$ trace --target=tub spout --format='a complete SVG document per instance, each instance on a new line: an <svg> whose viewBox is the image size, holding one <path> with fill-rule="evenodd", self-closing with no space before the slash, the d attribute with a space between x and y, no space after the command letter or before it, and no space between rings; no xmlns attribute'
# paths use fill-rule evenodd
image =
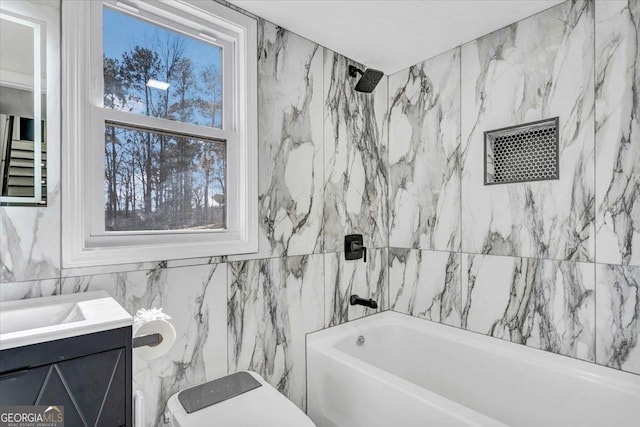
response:
<svg viewBox="0 0 640 427"><path fill-rule="evenodd" d="M357 295L351 295L350 298L350 305L360 305L374 309L378 309L378 305L376 301L372 299L369 299L361 298Z"/></svg>

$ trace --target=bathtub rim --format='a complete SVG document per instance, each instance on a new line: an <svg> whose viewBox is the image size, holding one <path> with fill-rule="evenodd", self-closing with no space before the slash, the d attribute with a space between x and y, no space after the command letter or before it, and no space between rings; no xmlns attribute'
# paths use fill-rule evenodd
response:
<svg viewBox="0 0 640 427"><path fill-rule="evenodd" d="M375 327L393 325L399 325L449 341L464 345L502 357L519 360L553 372L560 376L578 377L630 396L640 398L640 375L576 358L490 336L484 334L390 310L387 310L331 327L306 334L306 347L326 354L333 358L345 358L352 363L359 362L383 372L388 372L363 360L357 358L337 348L336 344L350 336L364 334ZM412 384L410 381L397 377Z"/></svg>

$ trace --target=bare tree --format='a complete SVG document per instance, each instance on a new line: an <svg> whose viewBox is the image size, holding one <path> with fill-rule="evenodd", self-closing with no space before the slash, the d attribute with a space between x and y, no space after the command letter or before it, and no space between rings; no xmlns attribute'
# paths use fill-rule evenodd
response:
<svg viewBox="0 0 640 427"><path fill-rule="evenodd" d="M115 126L107 126L105 137L105 215L107 228L114 230L123 230L195 227L220 227L224 218L226 171L226 143L218 141L201 140L187 135L174 135L142 129ZM137 46L122 54L122 58L104 58L105 91L104 98L105 106L155 117L206 126L222 127L222 87L219 67L212 65L199 69L190 58L185 57L185 47L180 35L171 35L157 38L153 46ZM151 78L169 82L169 87L165 92L146 85Z"/></svg>

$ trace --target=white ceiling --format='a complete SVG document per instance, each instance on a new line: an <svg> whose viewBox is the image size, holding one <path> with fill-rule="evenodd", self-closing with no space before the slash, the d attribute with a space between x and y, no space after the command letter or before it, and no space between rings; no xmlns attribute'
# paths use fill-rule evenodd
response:
<svg viewBox="0 0 640 427"><path fill-rule="evenodd" d="M232 3L252 13L352 59L388 74L394 73L457 46L560 3L562 0L227 0Z"/></svg>

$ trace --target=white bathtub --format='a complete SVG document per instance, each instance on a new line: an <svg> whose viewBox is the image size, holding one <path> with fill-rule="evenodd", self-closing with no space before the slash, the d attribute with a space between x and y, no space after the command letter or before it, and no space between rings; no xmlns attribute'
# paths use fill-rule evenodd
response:
<svg viewBox="0 0 640 427"><path fill-rule="evenodd" d="M346 427L475 426L542 426L619 427L640 425L640 376L627 373L424 320L388 311L307 335L307 375L308 415L319 427L332 426ZM362 346L355 344L359 335L366 339Z"/></svg>

